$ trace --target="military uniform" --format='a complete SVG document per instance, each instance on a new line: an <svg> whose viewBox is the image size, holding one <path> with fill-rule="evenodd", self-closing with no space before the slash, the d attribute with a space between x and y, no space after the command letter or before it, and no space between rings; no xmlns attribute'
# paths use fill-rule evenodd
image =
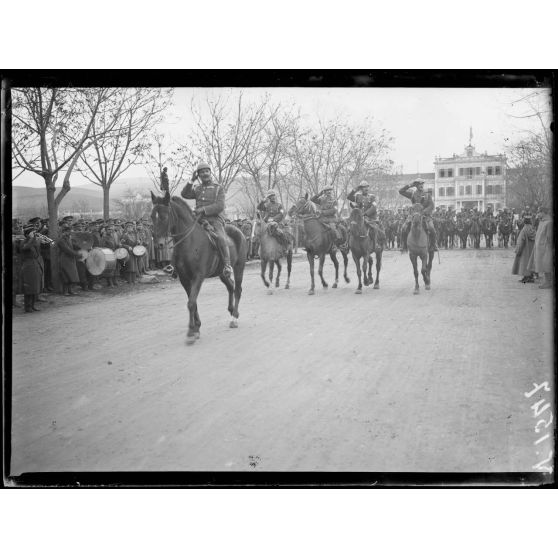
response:
<svg viewBox="0 0 558 558"><path fill-rule="evenodd" d="M422 205L425 224L430 236L430 241L435 250L438 250L436 236L436 232L432 218L432 213L434 209L434 203L430 194L426 192L421 191L417 188L412 192L407 191L414 185L413 184L407 185L399 189L399 194L411 200L413 205L418 204ZM403 249L406 249L406 241L410 226L411 220L411 214L409 214L405 223L403 230L402 239Z"/></svg>
<svg viewBox="0 0 558 558"><path fill-rule="evenodd" d="M40 242L36 237L31 238L29 234L34 228L34 226L29 226L24 229L25 234L25 238L22 242L20 251L22 260L21 271L21 280L23 288L24 298L25 312L39 311L40 309L35 306L43 287L43 262L40 253Z"/></svg>
<svg viewBox="0 0 558 558"><path fill-rule="evenodd" d="M72 283L76 283L80 282L77 266L77 259L81 254L72 246L70 230L68 229L63 230L63 231L56 244L59 255L59 275L62 285L62 294L66 295L70 295L74 294L71 288Z"/></svg>
<svg viewBox="0 0 558 558"><path fill-rule="evenodd" d="M225 265L230 268L231 264L227 236L224 226L225 194L224 188L220 184L210 181L207 183L202 183L196 186L192 182L188 182L182 191L181 196L186 199L196 199L196 211L202 210L204 218L213 226L217 237L217 243L220 253ZM197 170L202 170L199 165Z"/></svg>
<svg viewBox="0 0 558 558"><path fill-rule="evenodd" d="M332 196L330 196L325 193L328 190L324 190L311 198L311 201L319 207L320 214L319 221L330 228L335 234L337 240L343 240L343 237L337 226L338 220L337 216L338 208L337 200Z"/></svg>
<svg viewBox="0 0 558 558"><path fill-rule="evenodd" d="M267 223L271 220L281 224L284 218L284 210L283 206L278 202L267 199L260 202L257 207L257 210L261 212L263 220Z"/></svg>
<svg viewBox="0 0 558 558"><path fill-rule="evenodd" d="M347 199L349 200L351 207L361 209L364 219L364 220L370 231L370 236L375 246L378 233L378 223L377 208L374 195L361 191L369 186L366 181L362 181L357 190L353 190L348 194Z"/></svg>

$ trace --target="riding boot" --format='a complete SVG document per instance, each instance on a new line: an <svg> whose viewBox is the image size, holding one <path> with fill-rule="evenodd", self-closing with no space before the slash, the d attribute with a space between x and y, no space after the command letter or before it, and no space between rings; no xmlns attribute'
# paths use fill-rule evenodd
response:
<svg viewBox="0 0 558 558"><path fill-rule="evenodd" d="M401 231L401 249L400 247L401 252L406 252L407 250L407 237L408 233L405 229Z"/></svg>
<svg viewBox="0 0 558 558"><path fill-rule="evenodd" d="M25 312L28 313L32 312L32 297L33 295L24 294L24 304Z"/></svg>
<svg viewBox="0 0 558 558"><path fill-rule="evenodd" d="M436 235L431 233L430 236L430 240L433 252L434 251L438 251L438 248Z"/></svg>
<svg viewBox="0 0 558 558"><path fill-rule="evenodd" d="M38 295L30 295L31 297L31 307L32 311L40 311L40 307L39 309L36 305L39 299Z"/></svg>

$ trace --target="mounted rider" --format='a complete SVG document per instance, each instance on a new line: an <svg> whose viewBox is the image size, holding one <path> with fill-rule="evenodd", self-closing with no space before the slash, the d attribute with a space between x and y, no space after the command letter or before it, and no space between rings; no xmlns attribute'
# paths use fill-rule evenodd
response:
<svg viewBox="0 0 558 558"><path fill-rule="evenodd" d="M269 190L266 195L266 199L260 202L257 206L257 210L259 211L263 221L268 224L276 223L267 229L272 236L275 236L282 246L287 247L289 244L289 239L286 235L283 229L285 213L282 204L277 201L277 196L275 190Z"/></svg>
<svg viewBox="0 0 558 558"><path fill-rule="evenodd" d="M362 180L356 190L354 189L348 194L347 199L349 200L351 208L357 208L361 209L366 225L369 229L369 234L375 246L378 227L377 208L374 194L369 193L369 185L366 180Z"/></svg>
<svg viewBox="0 0 558 558"><path fill-rule="evenodd" d="M422 205L424 223L430 239L430 244L434 251L438 250L436 234L431 214L434 209L434 203L430 194L424 191L424 180L418 177L410 184L399 189L399 194L411 200L413 205L418 204ZM410 213L402 229L402 233L401 238L402 242L401 251L407 250L407 236L409 232L411 224L411 213ZM412 187L416 189L412 192L407 191Z"/></svg>
<svg viewBox="0 0 558 558"><path fill-rule="evenodd" d="M233 270L231 264L228 242L228 238L224 227L225 223L224 215L225 205L225 192L223 187L219 184L213 181L211 177L211 169L208 163L199 163L191 178L182 191L181 196L186 199L196 199L196 205L194 213L202 219L202 223L207 227L204 221L213 227L215 233L217 246L224 264L223 274L230 282L234 283L234 279ZM199 178L202 183L194 187L194 182Z"/></svg>
<svg viewBox="0 0 558 558"><path fill-rule="evenodd" d="M328 186L312 197L310 201L317 205L319 209L317 213L319 220L324 226L335 234L335 239L339 241L343 241L343 236L338 227L338 203L334 196L334 191L332 186Z"/></svg>

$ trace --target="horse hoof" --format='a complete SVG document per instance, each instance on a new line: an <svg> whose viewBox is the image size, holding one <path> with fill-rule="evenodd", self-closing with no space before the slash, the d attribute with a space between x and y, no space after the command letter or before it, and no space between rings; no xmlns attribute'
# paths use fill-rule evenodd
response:
<svg viewBox="0 0 558 558"><path fill-rule="evenodd" d="M355 289L355 294L362 294L362 290L361 289L357 289L356 291Z"/></svg>
<svg viewBox="0 0 558 558"><path fill-rule="evenodd" d="M350 278L346 276L344 278L346 283L350 283Z"/></svg>
<svg viewBox="0 0 558 558"><path fill-rule="evenodd" d="M186 340L186 344L189 345L193 345L199 337L199 335L197 336L187 336Z"/></svg>
<svg viewBox="0 0 558 558"><path fill-rule="evenodd" d="M426 285L425 288L425 290L430 290L431 289L430 285Z"/></svg>
<svg viewBox="0 0 558 558"><path fill-rule="evenodd" d="M308 292L308 295L314 295L315 293L314 289L310 289Z"/></svg>
<svg viewBox="0 0 558 558"><path fill-rule="evenodd" d="M290 289L290 288L289 284L286 284L284 288L286 289Z"/></svg>
<svg viewBox="0 0 558 558"><path fill-rule="evenodd" d="M332 286L332 288L336 289L338 287L337 283L334 283Z"/></svg>
<svg viewBox="0 0 558 558"><path fill-rule="evenodd" d="M229 327L232 328L238 328L238 322L234 319L230 321Z"/></svg>
<svg viewBox="0 0 558 558"><path fill-rule="evenodd" d="M379 284L375 284L373 288L375 289L379 289L379 287L380 289Z"/></svg>
<svg viewBox="0 0 558 558"><path fill-rule="evenodd" d="M413 292L414 295L418 295L419 294L419 290L415 289Z"/></svg>
<svg viewBox="0 0 558 558"><path fill-rule="evenodd" d="M274 290L272 289L268 289L267 292L268 295L272 295L274 294Z"/></svg>

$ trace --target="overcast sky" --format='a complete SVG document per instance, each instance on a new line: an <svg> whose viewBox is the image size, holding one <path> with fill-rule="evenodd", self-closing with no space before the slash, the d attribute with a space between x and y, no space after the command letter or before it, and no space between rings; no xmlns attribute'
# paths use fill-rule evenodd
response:
<svg viewBox="0 0 558 558"><path fill-rule="evenodd" d="M461 88L455 89L425 88L251 88L243 90L246 100L258 100L267 92L273 102L281 101L284 106L298 105L308 124L319 115L324 118L342 117L355 124L369 115L394 137L391 157L404 173L433 172L434 156L450 156L455 152L462 152L469 139L469 127L473 128L473 144L479 152L502 153L506 145L515 141L528 129L535 129L538 125L535 119L520 119L512 117L526 114L529 110L525 102L516 102L527 96L549 103L549 90L540 90L508 88L481 89ZM176 88L174 96L174 106L160 129L177 140L184 140L191 126L190 103L191 97L218 92L210 89ZM43 179L25 172L16 180L15 185L44 186ZM128 170L121 178L148 177L143 168L138 165ZM87 181L76 174L71 183L76 186ZM228 88L225 93L239 91Z"/></svg>

